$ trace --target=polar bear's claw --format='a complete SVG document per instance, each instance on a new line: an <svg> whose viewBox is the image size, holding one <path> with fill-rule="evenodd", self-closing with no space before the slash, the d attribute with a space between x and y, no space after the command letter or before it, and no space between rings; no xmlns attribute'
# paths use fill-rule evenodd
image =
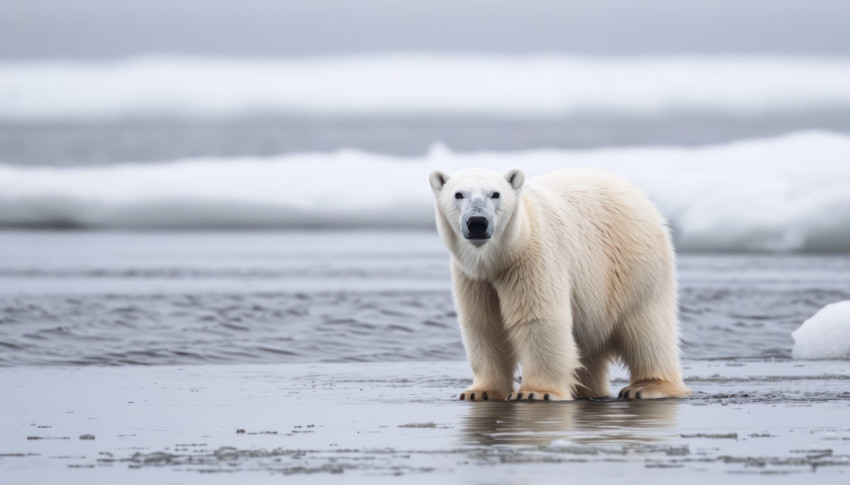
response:
<svg viewBox="0 0 850 485"><path fill-rule="evenodd" d="M465 391L459 395L459 400L479 401L500 400L505 400L505 394L499 391L491 390L486 391L477 391L473 392L469 391Z"/></svg>
<svg viewBox="0 0 850 485"><path fill-rule="evenodd" d="M620 391L618 397L625 399L652 399L681 398L690 395L691 391L679 383L661 380L652 380L633 383Z"/></svg>
<svg viewBox="0 0 850 485"><path fill-rule="evenodd" d="M570 400L569 396L561 396L555 393L547 392L534 391L532 392L518 392L515 394L510 394L507 399L510 401L551 401Z"/></svg>

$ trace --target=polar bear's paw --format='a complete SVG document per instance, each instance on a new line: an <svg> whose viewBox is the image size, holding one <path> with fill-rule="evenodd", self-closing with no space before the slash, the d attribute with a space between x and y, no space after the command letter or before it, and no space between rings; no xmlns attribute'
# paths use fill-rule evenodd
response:
<svg viewBox="0 0 850 485"><path fill-rule="evenodd" d="M691 391L685 387L682 383L660 380L653 380L651 381L644 381L633 383L621 390L618 397L626 399L650 399L681 398L690 395Z"/></svg>
<svg viewBox="0 0 850 485"><path fill-rule="evenodd" d="M471 389L465 391L459 395L459 400L478 401L491 401L498 400L502 401L506 399L507 394L501 391L489 389L485 390L479 389Z"/></svg>
<svg viewBox="0 0 850 485"><path fill-rule="evenodd" d="M508 401L565 401L572 400L572 395L551 391L521 390L513 393L508 396Z"/></svg>

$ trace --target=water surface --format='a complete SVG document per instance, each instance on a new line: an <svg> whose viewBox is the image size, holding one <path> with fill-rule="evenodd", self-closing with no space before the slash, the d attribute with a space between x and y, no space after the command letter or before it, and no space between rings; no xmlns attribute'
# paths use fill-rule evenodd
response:
<svg viewBox="0 0 850 485"><path fill-rule="evenodd" d="M435 232L213 232L131 233L133 232L0 232L0 365L145 365L267 363L430 361L465 359L451 299L447 254ZM793 342L789 334L824 305L850 298L850 255L681 254L679 260L682 347L684 359L788 359Z"/></svg>

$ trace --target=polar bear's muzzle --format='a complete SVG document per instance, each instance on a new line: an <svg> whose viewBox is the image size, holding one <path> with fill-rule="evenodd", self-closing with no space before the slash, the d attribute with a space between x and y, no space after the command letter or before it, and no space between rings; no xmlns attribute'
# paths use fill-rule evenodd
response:
<svg viewBox="0 0 850 485"><path fill-rule="evenodd" d="M463 235L466 239L478 244L482 244L492 237L493 231L493 226L490 222L489 218L481 215L471 215L473 216L466 217L463 226Z"/></svg>

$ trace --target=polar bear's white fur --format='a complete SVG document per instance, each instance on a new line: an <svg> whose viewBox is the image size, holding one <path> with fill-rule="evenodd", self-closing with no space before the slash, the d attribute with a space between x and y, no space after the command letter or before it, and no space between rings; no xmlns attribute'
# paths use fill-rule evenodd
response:
<svg viewBox="0 0 850 485"><path fill-rule="evenodd" d="M439 232L450 252L454 297L468 359L474 374L473 383L459 398L469 400L506 399L553 400L608 396L608 364L617 358L630 369L630 384L619 395L626 398L662 398L687 396L690 392L682 383L678 345L677 296L674 253L665 220L637 187L615 175L595 170L562 170L525 181L519 169L503 174L478 168L450 175L436 170L429 178L436 197L436 219ZM514 373L518 363L522 368L521 386L514 392Z"/></svg>

